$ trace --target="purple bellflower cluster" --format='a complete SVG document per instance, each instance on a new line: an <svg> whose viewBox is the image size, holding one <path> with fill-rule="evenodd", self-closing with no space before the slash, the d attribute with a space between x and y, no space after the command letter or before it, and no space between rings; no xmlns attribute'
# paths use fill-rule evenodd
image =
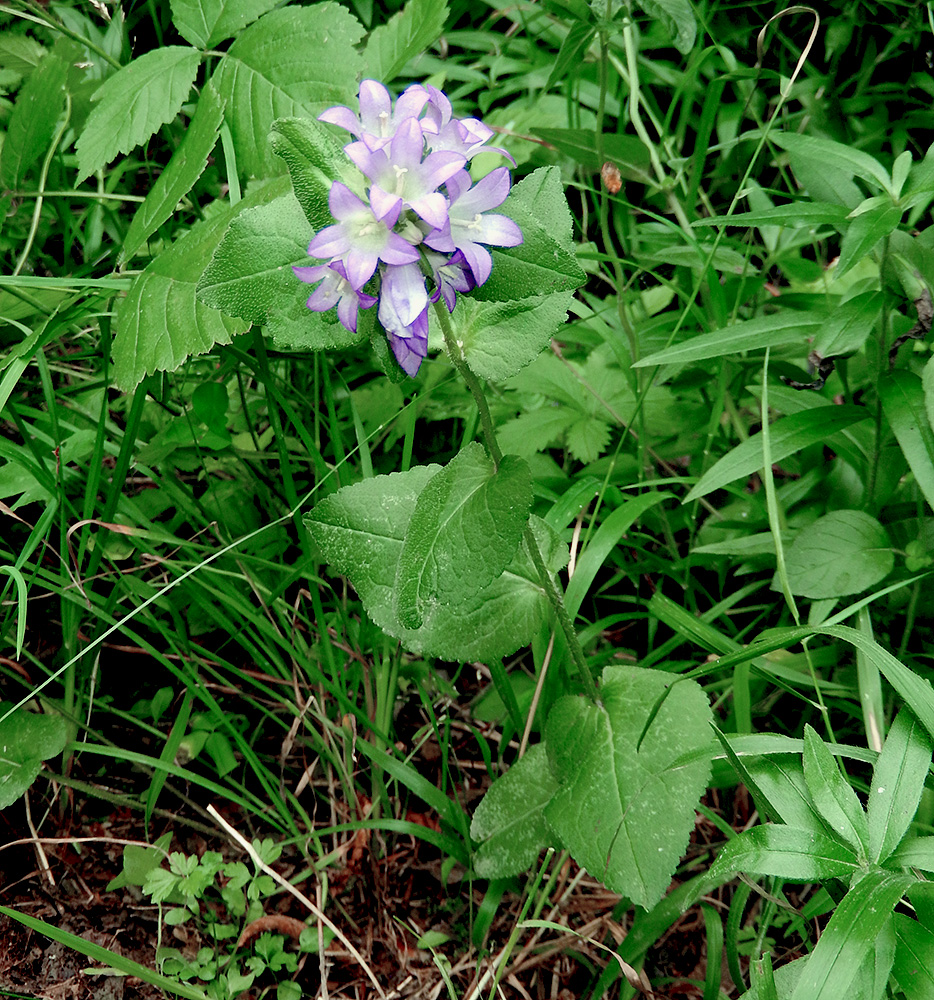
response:
<svg viewBox="0 0 934 1000"><path fill-rule="evenodd" d="M343 148L368 181L368 203L336 180L331 187L328 204L336 223L318 232L309 244L308 255L327 261L313 266L292 268L301 281L318 284L306 302L313 311L326 311L336 306L340 324L355 333L359 309L379 304L377 314L398 363L413 377L427 353L429 302L443 301L452 312L458 295L486 282L493 262L487 246L514 247L522 242L521 230L510 217L488 212L505 201L511 185L508 167L496 168L475 184L466 168L471 158L480 151L506 152L484 145L494 132L477 119L454 119L450 100L434 86L411 85L394 102L383 84L365 79L359 88L359 116L342 106L327 109L318 119L346 129L356 139ZM378 272L378 295L362 290ZM426 287L427 272L432 274L432 290Z"/></svg>

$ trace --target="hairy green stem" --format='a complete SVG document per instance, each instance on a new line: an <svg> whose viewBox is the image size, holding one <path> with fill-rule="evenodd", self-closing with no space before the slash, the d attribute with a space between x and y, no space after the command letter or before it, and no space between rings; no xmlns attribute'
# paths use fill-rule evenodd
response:
<svg viewBox="0 0 934 1000"><path fill-rule="evenodd" d="M563 633L571 656L580 675L588 696L595 702L599 701L598 692L562 595L555 586L551 575L548 571L531 526L527 524L523 538L557 622ZM501 463L503 456L496 439L491 415L480 380L467 364L460 345L454 337L449 316L440 300L435 306L435 313L441 328L447 351L456 369L464 380L476 403L487 449L496 466Z"/></svg>

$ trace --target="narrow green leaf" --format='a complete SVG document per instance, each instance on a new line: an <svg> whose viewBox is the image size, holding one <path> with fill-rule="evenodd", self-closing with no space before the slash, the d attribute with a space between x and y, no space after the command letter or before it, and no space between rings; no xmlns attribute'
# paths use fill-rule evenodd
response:
<svg viewBox="0 0 934 1000"><path fill-rule="evenodd" d="M870 860L877 863L885 861L904 837L916 813L931 762L932 741L921 725L908 709L902 709L891 727L875 767L867 807L869 826Z"/></svg>
<svg viewBox="0 0 934 1000"><path fill-rule="evenodd" d="M934 432L929 421L925 400L925 392L921 378L909 371L897 370L882 377L878 385L878 391L885 414L918 485L930 507L934 508Z"/></svg>
<svg viewBox="0 0 934 1000"><path fill-rule="evenodd" d="M689 0L638 0L639 6L651 17L662 22L668 31L677 49L686 55L693 48L696 37L697 23L695 13Z"/></svg>
<svg viewBox="0 0 934 1000"><path fill-rule="evenodd" d="M926 872L934 872L934 836L926 836L906 839L900 845L886 860L886 867L891 869L898 868L918 868Z"/></svg>
<svg viewBox="0 0 934 1000"><path fill-rule="evenodd" d="M891 234L901 221L902 208L889 204L881 204L857 216L851 221L842 241L839 258L835 270L835 277L840 278L861 260L885 237Z"/></svg>
<svg viewBox="0 0 934 1000"><path fill-rule="evenodd" d="M848 996L851 984L875 948L877 938L890 918L894 907L913 880L912 876L872 870L855 884L837 907L809 958L791 1000L836 1000Z"/></svg>
<svg viewBox="0 0 934 1000"><path fill-rule="evenodd" d="M334 104L354 105L362 59L356 48L364 29L352 15L336 3L326 2L307 7L291 6L272 11L253 23L233 42L215 72L213 82L226 102L226 115L236 150L238 171L246 175L269 176L283 168L271 149L267 137L275 119L302 116L313 117Z"/></svg>
<svg viewBox="0 0 934 1000"><path fill-rule="evenodd" d="M189 96L200 64L201 55L196 49L183 46L165 46L146 53L122 68L103 83L91 98L98 103L91 112L76 145L78 160L77 183L101 168L121 153L125 154L146 141L163 125L174 119Z"/></svg>
<svg viewBox="0 0 934 1000"><path fill-rule="evenodd" d="M65 721L61 716L39 714L18 709L0 720L0 811L11 805L30 787L40 771L43 761L62 752L67 741ZM11 703L0 703L0 717L11 709Z"/></svg>
<svg viewBox="0 0 934 1000"><path fill-rule="evenodd" d="M804 314L788 310L761 316L734 324L690 339L649 355L635 362L633 367L649 367L664 364L682 364L735 354L750 350L763 350L768 347L777 347L799 343L804 347L823 322L823 317L812 313Z"/></svg>
<svg viewBox="0 0 934 1000"><path fill-rule="evenodd" d="M494 781L475 811L470 829L471 839L483 842L473 856L475 873L482 878L506 878L527 871L542 848L551 844L552 837L544 817L544 810L559 786L548 766L545 744L538 744L529 748L528 752L503 775Z"/></svg>
<svg viewBox="0 0 934 1000"><path fill-rule="evenodd" d="M675 683L637 751L637 744L650 711L672 678L662 672L632 667L607 667L603 674L600 706L580 697L564 697L556 703L547 720L545 738L550 766L562 786L544 810L548 823L577 861L610 888L646 908L654 906L664 894L694 826L695 806L707 783L709 761L674 768L669 766L684 753L707 742L710 711L705 693L693 680Z"/></svg>
<svg viewBox="0 0 934 1000"><path fill-rule="evenodd" d="M532 501L531 473L527 464L515 456L506 456L497 469L479 444L473 441L433 477L418 496L399 557L396 582L396 614L405 628L418 628L433 603L450 604L467 601L497 578L514 558L527 522Z"/></svg>
<svg viewBox="0 0 934 1000"><path fill-rule="evenodd" d="M769 139L777 145L793 153L806 157L817 164L826 167L830 166L878 185L883 190L888 190L890 179L888 172L875 158L851 145L808 134L788 132L770 132Z"/></svg>
<svg viewBox="0 0 934 1000"><path fill-rule="evenodd" d="M865 408L851 405L828 405L798 413L777 420L770 428L771 459L773 463L779 462L811 445L826 441L835 433L869 417ZM684 499L684 504L700 498L735 481L749 476L762 469L762 441L760 432L739 444L705 473Z"/></svg>
<svg viewBox="0 0 934 1000"><path fill-rule="evenodd" d="M208 83L202 92L194 115L179 146L166 168L157 179L134 216L119 257L120 264L129 261L152 234L172 215L181 199L189 192L206 167L208 158L216 143L224 111L223 102L212 85Z"/></svg>
<svg viewBox="0 0 934 1000"><path fill-rule="evenodd" d="M546 93L557 81L562 80L567 76L574 74L584 60L584 56L596 34L596 26L586 21L576 20L571 25L570 29L565 36L560 49L545 86Z"/></svg>
<svg viewBox="0 0 934 1000"><path fill-rule="evenodd" d="M870 334L880 314L883 302L883 294L878 291L872 290L858 294L830 312L818 335L814 338L813 349L821 358L839 357L851 354L860 349Z"/></svg>
<svg viewBox="0 0 934 1000"><path fill-rule="evenodd" d="M534 135L595 173L601 169L603 160L609 160L615 163L624 177L645 180L651 164L649 153L644 143L634 136L615 133L604 133L601 137L602 162L594 129L574 128L553 128L535 127L530 130Z"/></svg>
<svg viewBox="0 0 934 1000"><path fill-rule="evenodd" d="M811 228L824 225L842 226L847 214L846 208L839 204L801 200L784 205L770 206L758 211L744 212L726 216L715 216L699 219L692 222L692 227L715 226L741 226L746 227L775 226L787 226L793 228Z"/></svg>
<svg viewBox="0 0 934 1000"><path fill-rule="evenodd" d="M104 965L117 969L124 975L134 976L142 981L189 1000L210 1000L204 992L175 978L164 975L131 959L55 926L11 908L0 906L0 914L17 921L37 933Z"/></svg>
<svg viewBox="0 0 934 1000"><path fill-rule="evenodd" d="M710 877L725 882L737 871L760 876L773 876L796 882L822 881L831 878L849 878L859 870L857 858L853 852L833 838L811 829L803 829L782 825L765 825L755 827L736 836L721 849L710 871Z"/></svg>
<svg viewBox="0 0 934 1000"><path fill-rule="evenodd" d="M368 38L364 53L363 76L387 83L399 75L408 61L428 49L442 34L448 13L447 3L436 0L408 0L404 8L392 16L388 22L374 29Z"/></svg>
<svg viewBox="0 0 934 1000"><path fill-rule="evenodd" d="M235 35L250 23L277 5L278 0L170 0L173 22L184 39L199 48L210 48Z"/></svg>
<svg viewBox="0 0 934 1000"><path fill-rule="evenodd" d="M0 153L0 189L20 187L28 171L48 149L65 104L65 85L69 67L56 51L44 56L38 66L30 75L17 97L10 116L4 141Z"/></svg>
<svg viewBox="0 0 934 1000"><path fill-rule="evenodd" d="M895 913L895 930L897 943L892 974L905 996L906 1000L930 1000L934 995L934 929L901 913Z"/></svg>
<svg viewBox="0 0 934 1000"><path fill-rule="evenodd" d="M859 510L836 510L818 519L799 532L786 552L786 568L792 593L814 599L836 598L862 592L883 580L893 569L895 559L888 533L876 519Z"/></svg>
<svg viewBox="0 0 934 1000"><path fill-rule="evenodd" d="M803 763L804 775L810 795L817 809L833 830L841 837L862 857L867 855L869 844L868 825L866 815L854 790L841 773L833 756L813 728L805 724L804 739L805 745Z"/></svg>

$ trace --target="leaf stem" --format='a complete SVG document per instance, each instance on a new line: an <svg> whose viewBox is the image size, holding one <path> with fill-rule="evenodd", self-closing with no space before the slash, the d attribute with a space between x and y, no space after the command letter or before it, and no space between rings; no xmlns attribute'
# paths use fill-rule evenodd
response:
<svg viewBox="0 0 934 1000"><path fill-rule="evenodd" d="M564 603L563 596L556 586L546 566L531 526L527 524L523 538L557 622L564 635L570 654L579 673L587 694L594 702L599 703L598 691L570 616ZM435 314L440 325L448 354L457 371L464 380L477 406L486 447L496 467L502 462L503 454L496 440L491 413L480 380L467 363L460 344L455 339L448 314L440 300L435 305Z"/></svg>

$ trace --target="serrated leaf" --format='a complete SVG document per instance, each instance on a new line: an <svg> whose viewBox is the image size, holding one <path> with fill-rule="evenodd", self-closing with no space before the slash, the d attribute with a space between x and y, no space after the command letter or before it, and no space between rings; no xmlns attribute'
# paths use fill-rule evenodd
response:
<svg viewBox="0 0 934 1000"><path fill-rule="evenodd" d="M754 827L734 837L721 849L710 871L710 878L719 881L727 881L736 871L761 876L773 876L796 882L822 881L832 878L850 878L860 870L855 853L832 837L813 830L772 824Z"/></svg>
<svg viewBox="0 0 934 1000"><path fill-rule="evenodd" d="M329 106L352 103L357 91L357 76L363 61L355 47L364 33L361 24L337 3L327 2L308 7L291 6L270 12L251 25L231 44L212 80L226 102L226 113L236 149L238 172L248 175L265 176L281 170L281 163L269 147L268 134L275 119L302 116L315 116Z"/></svg>
<svg viewBox="0 0 934 1000"><path fill-rule="evenodd" d="M69 68L56 52L49 52L29 77L16 98L0 153L0 188L18 189L29 170L48 149L65 104L65 85Z"/></svg>
<svg viewBox="0 0 934 1000"><path fill-rule="evenodd" d="M541 226L567 251L573 252L573 218L565 196L560 170L556 167L544 167L534 170L511 189L508 203L517 207Z"/></svg>
<svg viewBox="0 0 934 1000"><path fill-rule="evenodd" d="M815 443L826 441L831 435L869 417L865 408L849 405L827 405L793 414L775 421L770 428L770 450L772 463L776 463ZM738 479L745 478L762 469L762 438L761 431L742 442L724 456L707 471L685 497L684 503L697 499Z"/></svg>
<svg viewBox="0 0 934 1000"><path fill-rule="evenodd" d="M610 428L607 423L591 416L582 415L575 418L566 431L566 441L569 452L577 461L588 465L597 460L606 447L610 436Z"/></svg>
<svg viewBox="0 0 934 1000"><path fill-rule="evenodd" d="M0 67L14 72L22 76L26 76L36 68L47 53L46 48L30 36L13 34L6 32L0 35Z"/></svg>
<svg viewBox="0 0 934 1000"><path fill-rule="evenodd" d="M548 716L545 737L550 766L561 786L544 810L548 823L578 863L612 889L648 909L660 900L682 855L694 823L695 808L709 778L708 760L671 770L668 766L683 754L708 742L710 711L705 693L693 680L673 683L670 674L633 667L606 667L600 689L601 705L571 695L558 701ZM667 686L672 687L637 751L637 745L650 712Z"/></svg>
<svg viewBox="0 0 934 1000"><path fill-rule="evenodd" d="M398 638L413 651L453 660L486 659L505 655L528 643L548 610L540 582L523 543L506 571L472 599L456 607L434 605L419 630L407 629L400 624L394 610L396 575L405 533L420 492L441 467L432 464L385 476L378 476L344 488L319 503L304 519L307 529L334 571L348 576L371 619L388 634ZM536 517L530 521L549 572L555 573L567 560L567 550L555 533Z"/></svg>
<svg viewBox="0 0 934 1000"><path fill-rule="evenodd" d="M216 343L229 343L232 335L245 329L244 321L235 320L204 304L196 296L197 282L231 221L242 209L268 196L268 188L259 187L240 203L219 212L210 219L200 222L154 259L136 279L125 299L118 305L113 349L115 383L125 389L132 388L149 373L175 370L189 355L207 352Z"/></svg>
<svg viewBox="0 0 934 1000"><path fill-rule="evenodd" d="M891 728L876 763L867 805L870 845L870 861L881 862L888 857L904 837L917 810L931 761L932 744L929 736L911 712L902 708Z"/></svg>
<svg viewBox="0 0 934 1000"><path fill-rule="evenodd" d="M809 793L814 805L834 832L842 838L863 858L867 853L869 841L866 815L852 786L844 779L832 754L811 726L805 724L803 767Z"/></svg>
<svg viewBox="0 0 934 1000"><path fill-rule="evenodd" d="M244 209L233 218L197 283L197 294L200 301L229 315L260 325L265 324L270 310L286 297L307 299L310 288L300 282L292 270L292 265L308 265L307 245L314 234L294 194L289 191L263 204Z"/></svg>
<svg viewBox="0 0 934 1000"><path fill-rule="evenodd" d="M510 377L534 360L548 344L565 321L573 296L573 292L562 292L507 302L480 302L475 299L462 299L452 317L452 324L468 365L476 374L485 379L496 381Z"/></svg>
<svg viewBox="0 0 934 1000"><path fill-rule="evenodd" d="M494 781L475 811L470 830L471 839L482 842L473 856L474 870L479 877L491 879L509 877L527 871L542 848L549 845L552 838L544 817L544 809L559 786L549 769L544 743L529 747L528 752L503 775Z"/></svg>
<svg viewBox="0 0 934 1000"><path fill-rule="evenodd" d="M106 80L92 97L96 103L77 142L78 170L77 183L103 167L119 154L125 154L145 142L163 125L174 119L189 96L200 64L201 54L195 49L184 46L165 46L153 50L132 61Z"/></svg>
<svg viewBox="0 0 934 1000"><path fill-rule="evenodd" d="M568 428L576 419L576 412L564 407L547 406L522 414L497 428L497 439L502 449L506 452L528 456L549 447L565 434Z"/></svg>
<svg viewBox="0 0 934 1000"><path fill-rule="evenodd" d="M697 24L695 15L689 0L638 0L639 4L648 15L663 23L671 36L675 47L684 54L689 53L695 43Z"/></svg>
<svg viewBox="0 0 934 1000"><path fill-rule="evenodd" d="M874 518L864 512L856 510L838 510L821 517L800 531L786 552L786 565L789 586L793 594L815 599L839 597L862 592L885 578L894 567L894 555L889 537L884 527Z"/></svg>
<svg viewBox="0 0 934 1000"><path fill-rule="evenodd" d="M447 3L436 0L409 0L402 10L393 15L388 22L375 28L369 36L364 53L363 76L388 83L397 76L409 60L425 51L442 33L448 13Z"/></svg>
<svg viewBox="0 0 934 1000"><path fill-rule="evenodd" d="M42 715L18 709L0 722L0 809L5 809L18 800L32 784L40 771L43 761L62 752L67 741L67 732L64 718L56 715ZM4 715L12 706L8 703L0 703L0 716Z"/></svg>
<svg viewBox="0 0 934 1000"><path fill-rule="evenodd" d="M277 5L280 0L170 0L173 22L184 39L199 48L208 48L236 35L239 31Z"/></svg>
<svg viewBox="0 0 934 1000"><path fill-rule="evenodd" d="M328 195L333 181L340 179L353 188L354 181L347 168L351 165L342 148L323 124L311 119L280 119L273 123L269 139L272 150L286 162L294 193L315 233L334 222L328 203Z"/></svg>
<svg viewBox="0 0 934 1000"><path fill-rule="evenodd" d="M434 603L451 604L467 601L497 578L513 559L527 523L532 501L531 475L527 463L515 456L505 456L497 469L478 442L469 443L447 466L437 473L421 491L407 527L397 569L395 612L404 628L418 628Z"/></svg>
<svg viewBox="0 0 934 1000"><path fill-rule="evenodd" d="M205 169L210 154L216 143L224 111L223 101L209 82L202 92L194 115L178 148L136 212L126 236L119 260L124 263L131 259L151 235L172 215L180 201L192 188Z"/></svg>
<svg viewBox="0 0 934 1000"><path fill-rule="evenodd" d="M882 376L878 389L884 412L918 486L930 506L934 509L934 432L929 419L924 386L921 378L909 371L897 370Z"/></svg>
<svg viewBox="0 0 934 1000"><path fill-rule="evenodd" d="M837 907L810 956L792 996L792 1000L836 1000L848 996L851 984L875 949L877 939L891 917L893 908L913 880L913 876L871 870L853 886Z"/></svg>
<svg viewBox="0 0 934 1000"><path fill-rule="evenodd" d="M778 347L797 343L806 344L808 338L818 330L822 322L822 317L811 314L803 314L789 310L761 316L712 331L653 353L636 361L632 367L646 367L664 364L683 364L753 350L762 350L768 347Z"/></svg>

